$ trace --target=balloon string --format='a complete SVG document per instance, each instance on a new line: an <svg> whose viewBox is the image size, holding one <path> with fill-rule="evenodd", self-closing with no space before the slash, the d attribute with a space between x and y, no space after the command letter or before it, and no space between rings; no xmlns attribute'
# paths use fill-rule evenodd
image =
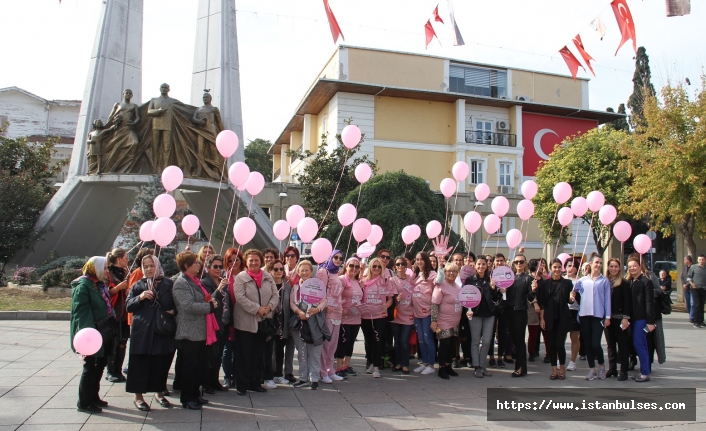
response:
<svg viewBox="0 0 706 431"><path fill-rule="evenodd" d="M237 205L236 210L235 220L237 220L239 213L239 208L241 200L240 197L242 196L242 192L238 190L238 201ZM232 243L232 247L235 247L235 236L233 235Z"/></svg>
<svg viewBox="0 0 706 431"><path fill-rule="evenodd" d="M584 247L581 258L582 260L582 265L584 261L586 248L587 248L588 238L592 231L592 224L595 214L596 213L592 213L591 221L589 227L589 231L586 237L586 239Z"/></svg>
<svg viewBox="0 0 706 431"><path fill-rule="evenodd" d="M355 207L357 213L357 211L360 199L362 188L362 182L359 187L359 191ZM349 236L348 244L346 250L346 256L348 256L348 253L352 237L352 232L353 226L351 223L351 230Z"/></svg>
<svg viewBox="0 0 706 431"><path fill-rule="evenodd" d="M339 179L336 185L333 196L330 203L320 224L318 228L321 229L333 204L342 179L347 161L350 151L348 148L346 154Z"/></svg>
<svg viewBox="0 0 706 431"><path fill-rule="evenodd" d="M338 236L335 242L333 249L335 250L338 243L342 235L343 231L346 228L342 226L341 231L340 231ZM346 251L346 255L347 257L347 253Z"/></svg>
<svg viewBox="0 0 706 431"><path fill-rule="evenodd" d="M251 198L248 209L248 216L246 217L250 217L251 211L253 201L253 197L251 194Z"/></svg>
<svg viewBox="0 0 706 431"><path fill-rule="evenodd" d="M556 258L557 256L558 246L561 239L561 234L562 236L564 226L562 224L561 230L560 228L560 233L556 243L554 257Z"/></svg>
<svg viewBox="0 0 706 431"><path fill-rule="evenodd" d="M460 183L457 183L457 185L454 202L452 213L452 219L455 212L457 203L458 191L459 186L460 188ZM449 237L453 227L451 222L449 225Z"/></svg>
<svg viewBox="0 0 706 431"><path fill-rule="evenodd" d="M208 247L212 247L213 230L215 225L215 221L222 183L223 181L223 174L227 163L227 159L224 159L223 165L218 188L217 196L214 208L212 223L209 235ZM225 232L224 236L223 240L225 240Z"/></svg>
<svg viewBox="0 0 706 431"><path fill-rule="evenodd" d="M225 245L225 241L226 237L225 236L229 230L229 226L232 214L233 214L233 209L235 204L236 194L237 189L233 188L233 197L229 213L228 220L226 224L224 236L221 247L219 252L219 256L223 254L223 249Z"/></svg>
<svg viewBox="0 0 706 431"><path fill-rule="evenodd" d="M137 254L135 258L133 261L133 262L128 269L128 274L130 273L137 260ZM134 249L144 243L144 241L141 241L137 243L137 245L132 247L127 253L128 254Z"/></svg>
<svg viewBox="0 0 706 431"><path fill-rule="evenodd" d="M575 241L574 246L572 250L572 256L573 258L576 251L578 240L580 223L577 223L577 227L575 237Z"/></svg>
<svg viewBox="0 0 706 431"><path fill-rule="evenodd" d="M549 232L551 233L556 220L559 207L560 204L557 203L553 220ZM547 241L543 241L544 245L542 250L541 257L544 257L544 254L548 243ZM549 241L551 240L549 239L548 239Z"/></svg>
<svg viewBox="0 0 706 431"><path fill-rule="evenodd" d="M424 244L423 248L422 246L422 251L424 251L425 250L427 245L429 241L429 237Z"/></svg>
<svg viewBox="0 0 706 431"><path fill-rule="evenodd" d="M448 198L446 198L446 209L445 220L444 227L442 231L442 233L445 233L448 219Z"/></svg>
<svg viewBox="0 0 706 431"><path fill-rule="evenodd" d="M497 255L499 243L499 236L500 235L496 236L496 244L495 255Z"/></svg>
<svg viewBox="0 0 706 431"><path fill-rule="evenodd" d="M515 247L512 251L510 260L514 260L518 247ZM522 235L522 229L524 225L525 220L521 220L520 232ZM523 237L525 243L526 245L526 237Z"/></svg>

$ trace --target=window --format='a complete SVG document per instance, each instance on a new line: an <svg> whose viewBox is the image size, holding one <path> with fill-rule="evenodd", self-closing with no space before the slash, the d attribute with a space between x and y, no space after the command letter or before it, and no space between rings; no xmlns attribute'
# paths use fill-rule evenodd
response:
<svg viewBox="0 0 706 431"><path fill-rule="evenodd" d="M499 162L499 181L498 186L512 186L511 179L511 170L512 166L511 163L505 162Z"/></svg>
<svg viewBox="0 0 706 431"><path fill-rule="evenodd" d="M449 68L449 77L450 91L460 93L499 98L506 97L506 90L507 72L502 70L489 69L452 64Z"/></svg>
<svg viewBox="0 0 706 431"><path fill-rule="evenodd" d="M489 121L476 121L475 127L476 141L478 143L483 143L490 144L492 139L492 128L493 122Z"/></svg>
<svg viewBox="0 0 706 431"><path fill-rule="evenodd" d="M485 162L482 160L471 160L469 164L470 166L470 183L475 184L479 184L484 182L484 172Z"/></svg>

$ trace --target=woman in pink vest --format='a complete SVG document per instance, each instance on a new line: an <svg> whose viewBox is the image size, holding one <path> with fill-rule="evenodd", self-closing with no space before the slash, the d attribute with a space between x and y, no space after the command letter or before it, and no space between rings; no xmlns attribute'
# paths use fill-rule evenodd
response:
<svg viewBox="0 0 706 431"><path fill-rule="evenodd" d="M451 365L453 359L455 342L459 334L459 327L462 311L462 307L458 299L458 294L461 287L454 282L460 269L454 262L449 262L444 267L444 281L435 286L432 297L431 327L440 341L438 354L439 366L438 376L443 379L449 379L449 376L458 376Z"/></svg>
<svg viewBox="0 0 706 431"><path fill-rule="evenodd" d="M436 277L436 272L432 270L432 264L427 253L421 252L416 255L414 264L415 276L414 282L415 286L412 295L412 301L414 312L414 321L416 328L418 340L418 344L421 352L422 364L418 367L413 371L424 374L431 374L435 372L434 368L436 349L436 341L431 326L431 303L434 286L434 281Z"/></svg>
<svg viewBox="0 0 706 431"><path fill-rule="evenodd" d="M342 266L343 262L343 253L339 250L334 250L332 254L326 262L319 266L316 277L325 283L327 294L326 321L331 337L330 341L325 341L322 348L320 365L321 382L329 384L335 381L343 380L343 377L336 375L334 365L334 355L337 347L342 316L342 311L341 298L343 287L338 275L339 270Z"/></svg>
<svg viewBox="0 0 706 431"><path fill-rule="evenodd" d="M351 257L346 263L344 269L344 274L339 277L343 286L342 296L342 314L338 345L335 354L337 374L341 377L353 376L357 376L357 372L350 366L350 362L352 355L355 341L360 329L361 323L361 314L360 307L363 296L363 291L360 284L361 262L357 257Z"/></svg>
<svg viewBox="0 0 706 431"><path fill-rule="evenodd" d="M385 334L387 310L393 303L389 280L384 270L385 267L382 260L376 257L369 264L369 270L363 282L363 292L361 319L361 326L365 337L366 355L370 363L366 372L376 378L381 378L379 368L382 364L382 356L385 344Z"/></svg>
<svg viewBox="0 0 706 431"><path fill-rule="evenodd" d="M414 307L412 304L412 293L414 289L414 285L413 276L406 273L406 262L403 255L395 259L395 264L396 276L390 280L395 288L397 294L394 320L391 323L394 340L395 354L397 361L397 365L392 371L401 371L405 374L409 374L409 353L410 349L409 342L410 337L414 324Z"/></svg>

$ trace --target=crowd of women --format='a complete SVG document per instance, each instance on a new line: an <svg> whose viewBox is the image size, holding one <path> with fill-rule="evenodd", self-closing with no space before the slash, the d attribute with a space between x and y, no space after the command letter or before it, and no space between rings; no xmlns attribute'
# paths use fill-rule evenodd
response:
<svg viewBox="0 0 706 431"><path fill-rule="evenodd" d="M521 251L508 263L503 255L453 254L450 259L425 252L394 257L385 248L369 259L346 257L337 249L318 269L309 260L301 259L297 248L240 251L232 247L221 257L208 245L195 254L188 250L175 256L180 273L172 279L166 278L153 249L139 249L132 272L126 250L117 248L104 257L91 257L83 268L83 275L72 283L71 339L82 328L96 328L105 340L100 351L84 358L77 408L95 414L108 404L99 397L100 383L105 368L109 382L126 382L125 391L134 394L134 407L145 412L151 409L143 395L153 392L158 404L169 408L167 379L176 355L173 389L180 391L180 404L187 409L199 409L209 402L202 396L234 388L238 395L274 389L283 384L316 390L320 383L328 384L364 373L379 379L384 368L401 373L435 374L442 379L458 376L456 369L468 366L479 379L493 376L489 369L514 364L513 378L527 376L527 363L539 357L541 333L552 380L565 380L567 371L576 371L577 355L588 362L587 380L616 377L623 382L639 360L639 372L632 377L637 382L649 381L654 350L661 364L666 360L658 296L663 293L658 280L646 270L638 254L627 258L627 275L618 259L610 259L604 275L602 257L593 254L580 270L580 259L559 260L527 259ZM325 298L310 305L299 290L313 276L326 286ZM461 285L475 285L481 295L478 305L468 310L458 302ZM362 329L367 367L359 372L351 364L355 342ZM511 266L515 281L507 288L499 288L491 276L494 267ZM604 334L607 346L607 365L601 342ZM293 375L296 349L298 376ZM565 351L567 335L570 339L570 352Z"/></svg>

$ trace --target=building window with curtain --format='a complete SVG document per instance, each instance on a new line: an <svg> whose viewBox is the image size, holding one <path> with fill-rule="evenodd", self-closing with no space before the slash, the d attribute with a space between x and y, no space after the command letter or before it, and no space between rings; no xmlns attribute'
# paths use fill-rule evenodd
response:
<svg viewBox="0 0 706 431"><path fill-rule="evenodd" d="M471 160L469 164L470 168L470 174L469 176L471 184L479 184L484 182L484 172L485 162L482 160Z"/></svg>
<svg viewBox="0 0 706 431"><path fill-rule="evenodd" d="M507 72L504 70L488 69L461 65L452 63L449 67L449 88L451 92L461 93L473 95L500 98L506 97L507 77Z"/></svg>
<svg viewBox="0 0 706 431"><path fill-rule="evenodd" d="M511 186L511 170L512 164L505 162L499 162L499 186Z"/></svg>

